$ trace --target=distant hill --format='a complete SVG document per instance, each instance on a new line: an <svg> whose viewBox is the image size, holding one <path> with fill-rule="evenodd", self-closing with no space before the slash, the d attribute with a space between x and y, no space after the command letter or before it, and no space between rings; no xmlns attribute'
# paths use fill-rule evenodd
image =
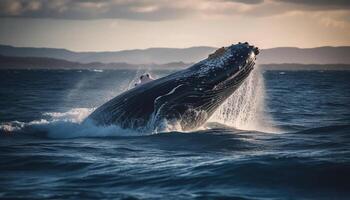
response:
<svg viewBox="0 0 350 200"><path fill-rule="evenodd" d="M289 63L287 64L262 64L261 63L260 68L264 70L269 70L288 71L308 70L326 71L330 71L335 70L339 71L350 70L350 64L297 64Z"/></svg>
<svg viewBox="0 0 350 200"><path fill-rule="evenodd" d="M183 62L188 63L195 62L202 59L207 57L209 54L215 50L215 48L209 47L194 47L181 49L171 48L153 48L142 50L129 50L110 52L75 52L63 49L45 48L16 47L4 45L0 45L0 55L6 56L23 57L45 57L50 58L63 59L68 61L86 63L95 62L112 63L112 62L116 63L145 64L149 64L153 63L160 64L175 62Z"/></svg>
<svg viewBox="0 0 350 200"><path fill-rule="evenodd" d="M16 47L4 45L0 45L0 55L20 57L44 57L49 58L62 59L73 62L88 63L94 62L109 63L149 64L162 64L176 62L193 63L205 58L217 48L211 47L195 47L179 49L181 48L154 48L139 50L129 50L109 52L76 52L63 49L45 48ZM268 49L263 49L258 57L258 63L263 64L267 64L272 63L277 64L288 63L311 64L350 64L350 47L346 46L342 47L330 47L304 48L284 47Z"/></svg>
<svg viewBox="0 0 350 200"><path fill-rule="evenodd" d="M85 69L154 69L181 69L189 66L194 63L175 62L163 64L139 64L117 63L103 63L99 62L83 63L69 61L61 59L50 58L32 57L22 57L4 56L0 55L0 70L3 69L80 69L78 70ZM260 64L260 67L265 70L284 70L288 71L293 70L323 70L321 71L330 70L350 70L350 64Z"/></svg>
<svg viewBox="0 0 350 200"><path fill-rule="evenodd" d="M69 61L61 59L50 58L34 57L24 57L4 56L0 55L0 69L137 69L141 68L162 69L176 69L183 68L191 64L181 62L177 62L162 64L155 64L149 65L139 64L117 63L103 63L99 62L83 63Z"/></svg>
<svg viewBox="0 0 350 200"><path fill-rule="evenodd" d="M329 47L307 48L281 47L277 48L267 49L262 50L258 58L258 62L262 64L272 63L277 64L288 63L311 64L350 64L350 46L344 46L342 47Z"/></svg>

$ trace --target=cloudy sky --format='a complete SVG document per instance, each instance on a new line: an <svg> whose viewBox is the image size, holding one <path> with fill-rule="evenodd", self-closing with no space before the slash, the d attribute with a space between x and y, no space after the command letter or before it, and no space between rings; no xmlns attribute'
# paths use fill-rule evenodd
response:
<svg viewBox="0 0 350 200"><path fill-rule="evenodd" d="M346 0L0 0L0 43L18 46L45 47L65 48L78 51L106 51L141 48L160 47L223 46L240 41L248 41L262 48L267 48L283 46L311 47L322 46L335 46L350 45L350 1Z"/></svg>

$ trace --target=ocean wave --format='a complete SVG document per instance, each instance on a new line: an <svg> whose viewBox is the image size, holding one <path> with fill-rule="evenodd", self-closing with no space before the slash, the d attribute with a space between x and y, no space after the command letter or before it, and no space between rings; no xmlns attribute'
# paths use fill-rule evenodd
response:
<svg viewBox="0 0 350 200"><path fill-rule="evenodd" d="M332 135L343 134L348 135L348 134L350 130L350 125L329 125L331 126L327 126L312 128L296 132L294 133L297 134L311 134L309 135L316 134L320 135L323 134L334 134Z"/></svg>
<svg viewBox="0 0 350 200"><path fill-rule="evenodd" d="M93 108L75 108L65 112L45 112L42 119L26 122L15 121L2 123L0 125L0 132L3 135L14 135L37 136L42 136L50 138L67 138L90 137L108 137L131 136L141 136L165 133L181 133L181 130L173 129L165 129L161 132L148 130L142 130L124 129L116 125L102 126L97 126L93 123L88 121L83 122L86 117L95 109ZM247 132L254 133L276 133L274 132L268 132L264 129L260 131L256 130L235 129L231 124L225 124L217 122L208 122L203 126L196 130L185 132L188 133L204 133L215 134L218 132L222 134L227 134ZM344 130L350 131L350 125L334 125L332 126L320 127L293 132L293 131L278 132L281 133L306 134L319 134L324 133L336 134L339 132L344 135ZM161 126L167 126L166 124Z"/></svg>

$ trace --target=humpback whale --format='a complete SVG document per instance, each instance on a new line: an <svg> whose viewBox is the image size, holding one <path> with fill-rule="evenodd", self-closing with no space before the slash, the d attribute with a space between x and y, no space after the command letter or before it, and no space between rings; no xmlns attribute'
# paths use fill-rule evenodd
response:
<svg viewBox="0 0 350 200"><path fill-rule="evenodd" d="M253 69L255 63L256 57L259 53L258 48L246 42L231 45L227 47L223 47L217 50L207 58L193 65L186 69L178 71L162 78L151 81L126 91L99 107L87 117L86 121L91 121L97 125L105 126L115 124L123 128L142 129L147 127L155 130L159 129L159 125L164 121L168 123L176 123L183 130L189 130L197 128L204 124L221 104L240 86Z"/></svg>

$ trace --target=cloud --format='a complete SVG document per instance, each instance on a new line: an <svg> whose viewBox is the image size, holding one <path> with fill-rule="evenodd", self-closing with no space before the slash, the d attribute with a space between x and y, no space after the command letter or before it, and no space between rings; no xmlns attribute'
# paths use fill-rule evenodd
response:
<svg viewBox="0 0 350 200"><path fill-rule="evenodd" d="M80 20L93 19L114 18L127 19L156 20L169 19L176 18L180 16L185 16L190 12L190 8L176 6L170 0L165 0L160 3L154 0L0 0L0 17L13 17L36 18L47 18L70 19L82 19Z"/></svg>
<svg viewBox="0 0 350 200"><path fill-rule="evenodd" d="M344 7L349 8L350 6L350 1L348 0L276 0L278 1L288 3L297 4L314 7L316 9L322 9L320 8L329 9L337 9L341 8L344 9Z"/></svg>
<svg viewBox="0 0 350 200"><path fill-rule="evenodd" d="M259 4L264 2L264 0L225 0L229 2L234 2L248 4Z"/></svg>
<svg viewBox="0 0 350 200"><path fill-rule="evenodd" d="M141 20L155 21L176 19L190 17L203 16L207 18L220 16L221 17L227 17L235 15L258 17L265 16L270 16L298 11L342 10L348 10L350 6L350 1L342 0L335 0L331 1L323 0L316 1L308 0L190 0L130 0L0 0L0 17L5 18L13 17L30 18L74 19L84 20L95 19L118 19Z"/></svg>

